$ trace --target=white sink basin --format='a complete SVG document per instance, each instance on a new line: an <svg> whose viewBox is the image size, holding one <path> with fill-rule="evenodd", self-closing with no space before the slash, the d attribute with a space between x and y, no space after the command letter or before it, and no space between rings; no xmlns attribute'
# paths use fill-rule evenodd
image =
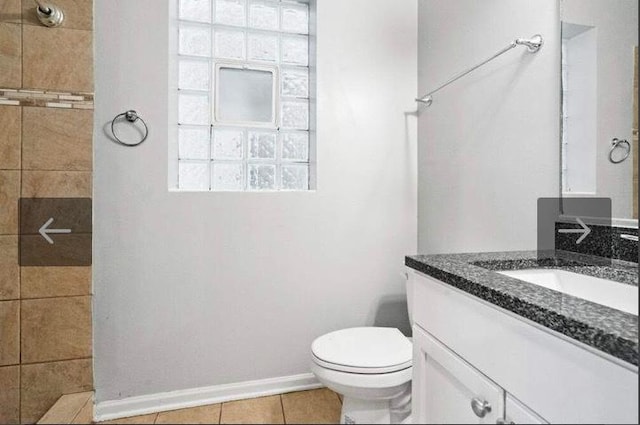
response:
<svg viewBox="0 0 640 425"><path fill-rule="evenodd" d="M519 270L499 271L500 274L521 280L570 295L632 314L638 316L638 287L617 282L557 269L529 269L527 270Z"/></svg>

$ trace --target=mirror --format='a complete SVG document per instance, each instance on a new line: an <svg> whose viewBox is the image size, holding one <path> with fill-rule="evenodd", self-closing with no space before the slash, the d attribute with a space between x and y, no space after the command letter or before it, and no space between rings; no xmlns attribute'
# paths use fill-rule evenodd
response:
<svg viewBox="0 0 640 425"><path fill-rule="evenodd" d="M562 187L563 197L597 197L612 198L612 217L622 219L638 219L638 0L561 0L562 37Z"/></svg>

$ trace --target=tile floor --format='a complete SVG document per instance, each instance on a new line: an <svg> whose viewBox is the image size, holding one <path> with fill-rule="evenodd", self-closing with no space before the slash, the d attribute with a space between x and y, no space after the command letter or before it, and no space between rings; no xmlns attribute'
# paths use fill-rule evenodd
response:
<svg viewBox="0 0 640 425"><path fill-rule="evenodd" d="M193 408L147 415L111 421L102 422L99 424L338 424L340 420L341 402L339 395L329 389L320 389L225 403Z"/></svg>

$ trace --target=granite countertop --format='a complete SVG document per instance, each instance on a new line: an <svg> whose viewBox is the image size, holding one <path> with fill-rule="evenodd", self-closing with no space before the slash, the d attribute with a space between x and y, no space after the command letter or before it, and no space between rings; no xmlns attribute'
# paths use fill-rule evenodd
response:
<svg viewBox="0 0 640 425"><path fill-rule="evenodd" d="M513 313L634 365L638 367L638 316L621 311L500 274L495 271L541 268L559 269L611 280L630 285L638 286L638 264L614 260L603 265L594 265L592 257L561 251L538 258L538 251L489 253L409 256L404 260L407 266Z"/></svg>

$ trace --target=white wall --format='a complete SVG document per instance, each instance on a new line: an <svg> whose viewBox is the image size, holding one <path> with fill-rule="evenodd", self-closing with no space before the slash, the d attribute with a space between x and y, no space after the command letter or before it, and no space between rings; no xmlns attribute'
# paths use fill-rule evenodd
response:
<svg viewBox="0 0 640 425"><path fill-rule="evenodd" d="M98 401L197 387L298 374L308 372L310 344L314 338L333 329L377 323L394 325L407 319L403 308L403 256L416 252L417 187L416 182L416 118L405 113L414 110L417 87L417 2L413 0L320 0L318 11L318 191L313 193L231 194L213 193L171 193L167 192L168 64L168 0L96 0L96 110L94 274L95 376ZM150 126L151 136L144 145L131 150L111 143L101 131L117 112L136 108Z"/></svg>
<svg viewBox="0 0 640 425"><path fill-rule="evenodd" d="M419 89L423 94L461 71L485 59L516 38L542 34L546 45L536 54L529 54L524 47L513 50L435 95L433 105L420 113L419 124L419 252L427 253L536 249L536 200L542 196L559 196L560 176L560 143L559 124L560 102L560 32L558 0L419 0Z"/></svg>
<svg viewBox="0 0 640 425"><path fill-rule="evenodd" d="M571 23L596 27L597 36L597 131L596 135L597 157L596 173L597 177L596 196L612 198L612 216L618 218L631 218L633 214L633 162L631 158L622 164L614 165L609 160L612 139L617 138L632 141L633 113L633 75L634 71L633 46L638 45L638 0L562 0L562 19Z"/></svg>

